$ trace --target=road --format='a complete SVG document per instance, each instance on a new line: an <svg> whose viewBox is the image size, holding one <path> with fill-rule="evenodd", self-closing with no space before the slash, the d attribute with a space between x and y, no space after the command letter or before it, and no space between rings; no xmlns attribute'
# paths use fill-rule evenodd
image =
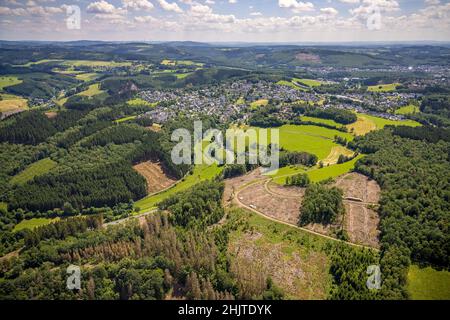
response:
<svg viewBox="0 0 450 320"><path fill-rule="evenodd" d="M116 225L124 223L132 219L143 217L151 214L157 212L157 209L153 209L153 210L137 215L133 215L126 218L110 222L106 223L103 224L104 227L108 227L114 225Z"/></svg>

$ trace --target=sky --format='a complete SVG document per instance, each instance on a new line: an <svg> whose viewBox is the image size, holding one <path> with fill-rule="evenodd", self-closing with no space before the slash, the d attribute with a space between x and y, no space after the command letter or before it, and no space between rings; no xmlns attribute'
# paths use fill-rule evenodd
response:
<svg viewBox="0 0 450 320"><path fill-rule="evenodd" d="M61 41L84 40L129 41L189 41L212 42L340 42L363 41L450 41L450 0L319 0L315 1L283 0L0 0L0 40L50 40Z"/></svg>

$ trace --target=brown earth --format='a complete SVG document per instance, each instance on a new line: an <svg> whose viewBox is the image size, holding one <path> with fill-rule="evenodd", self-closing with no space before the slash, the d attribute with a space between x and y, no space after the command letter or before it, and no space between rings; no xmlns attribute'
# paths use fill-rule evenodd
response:
<svg viewBox="0 0 450 320"><path fill-rule="evenodd" d="M306 53L299 53L297 54L296 54L295 58L300 61L310 62L315 63L320 63L321 61L320 57L317 55Z"/></svg>
<svg viewBox="0 0 450 320"><path fill-rule="evenodd" d="M163 190L168 188L176 183L177 181L176 179L171 177L165 173L160 163L155 162L147 161L134 166L132 167L146 179L148 188L148 193L151 194L156 193Z"/></svg>
<svg viewBox="0 0 450 320"><path fill-rule="evenodd" d="M340 216L333 225L309 224L303 228L328 236L334 236L338 230L342 227L346 230L351 242L374 247L379 247L378 238L379 233L378 229L379 219L378 214L371 208L376 207L380 197L380 189L376 182L359 173L349 173L338 178L335 185L343 190L346 212L344 216ZM225 180L224 202L228 207L236 196L240 203L257 211L268 217L294 225L298 224L302 200L305 190L298 187L288 187L269 182L268 178L260 175L256 170L246 176Z"/></svg>
<svg viewBox="0 0 450 320"><path fill-rule="evenodd" d="M57 116L57 112L47 112L44 114L48 117L46 118L52 119L56 117Z"/></svg>

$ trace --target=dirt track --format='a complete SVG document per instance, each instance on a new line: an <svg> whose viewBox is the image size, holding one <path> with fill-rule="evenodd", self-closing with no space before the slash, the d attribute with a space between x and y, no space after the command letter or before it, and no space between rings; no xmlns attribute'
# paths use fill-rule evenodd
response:
<svg viewBox="0 0 450 320"><path fill-rule="evenodd" d="M297 225L304 192L303 188L280 186L270 182L270 178L262 176L254 171L245 176L227 180L225 186L224 201L228 207L232 203L261 215L268 219L292 226L317 235L338 241L332 235L342 224L350 238L350 244L364 247L379 248L378 237L379 231L377 230L379 219L377 213L366 207L370 204L378 202L379 194L379 186L360 174L349 174L338 179L336 185L344 190L344 197L361 198L361 202L345 200L346 212L345 216L338 218L336 225L326 226L319 224L311 224L302 228Z"/></svg>

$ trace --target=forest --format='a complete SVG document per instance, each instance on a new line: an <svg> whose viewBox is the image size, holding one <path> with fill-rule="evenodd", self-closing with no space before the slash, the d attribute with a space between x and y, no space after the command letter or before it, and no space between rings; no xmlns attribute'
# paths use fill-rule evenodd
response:
<svg viewBox="0 0 450 320"><path fill-rule="evenodd" d="M383 274L385 278L382 293L385 298L402 298L407 296L405 289L408 266L412 262L446 269L450 268L450 246L449 219L448 215L450 211L450 143L440 140L435 143L404 138L393 134L392 128L387 128L381 131L372 132L363 137L357 137L350 145L368 155L356 163L356 171L366 175L378 182L382 190L379 213L381 218L381 265ZM414 130L421 132L421 128L415 128L409 135L415 135Z"/></svg>

